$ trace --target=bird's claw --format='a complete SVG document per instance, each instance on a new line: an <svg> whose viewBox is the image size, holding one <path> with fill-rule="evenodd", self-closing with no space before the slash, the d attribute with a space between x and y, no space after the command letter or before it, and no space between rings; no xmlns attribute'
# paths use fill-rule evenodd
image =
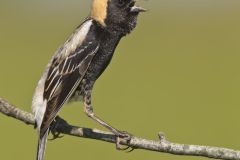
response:
<svg viewBox="0 0 240 160"><path fill-rule="evenodd" d="M51 134L54 136L50 139L48 140L53 140L64 137L63 135L60 136L61 133L54 130L51 130Z"/></svg>
<svg viewBox="0 0 240 160"><path fill-rule="evenodd" d="M122 143L129 143L132 137L132 135L125 131L118 131L118 133L116 135L116 148L117 150L121 150L124 151L130 149L128 148L132 148L128 146L126 147L121 147ZM133 149L130 151L131 152Z"/></svg>
<svg viewBox="0 0 240 160"><path fill-rule="evenodd" d="M61 122L61 121L65 121L63 119L58 116L57 116L53 122L52 123L50 129L50 131L53 136L51 139L48 140L54 140L60 138L64 137L62 136L64 135L60 136L61 132L60 132L57 130L58 126Z"/></svg>
<svg viewBox="0 0 240 160"><path fill-rule="evenodd" d="M124 139L129 142L131 140L132 136L131 134L125 131L117 131L119 132L115 135L118 137Z"/></svg>

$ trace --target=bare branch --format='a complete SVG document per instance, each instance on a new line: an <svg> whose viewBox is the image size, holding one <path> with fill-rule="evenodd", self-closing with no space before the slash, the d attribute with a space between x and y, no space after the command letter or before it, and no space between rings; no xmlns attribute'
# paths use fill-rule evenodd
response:
<svg viewBox="0 0 240 160"><path fill-rule="evenodd" d="M129 142L122 142L122 145L126 145L135 149L143 149L153 151L168 153L178 155L182 155L199 156L217 159L232 160L240 160L240 151L238 151L231 149L217 147L205 146L196 145L192 145L173 143L168 141L163 133L159 133L159 141L149 140L133 136ZM56 130L61 133L73 136L94 139L112 143L116 143L116 137L111 133L102 131L95 129L86 128L82 128L75 126L69 125L65 120L60 119L58 125L56 126ZM24 111L12 105L4 99L0 98L0 112L6 115L29 124L34 125L34 116L30 113Z"/></svg>

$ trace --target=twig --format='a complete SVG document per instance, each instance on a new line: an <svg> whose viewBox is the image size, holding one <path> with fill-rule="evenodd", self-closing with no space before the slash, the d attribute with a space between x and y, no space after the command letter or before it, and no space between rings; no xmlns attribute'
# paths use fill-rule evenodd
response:
<svg viewBox="0 0 240 160"><path fill-rule="evenodd" d="M182 155L199 156L217 159L232 160L240 160L240 151L224 148L208 146L192 145L173 143L168 141L163 133L159 133L159 141L149 140L133 136L129 142L122 142L122 145L125 145L135 149L143 149L153 151L168 153L178 155ZM116 137L111 133L102 131L95 129L86 128L82 128L68 124L65 120L60 120L59 125L57 125L56 130L61 133L73 136L94 139L112 143L116 143ZM30 113L24 111L12 105L4 99L0 98L0 112L8 116L12 117L16 119L24 122L27 124L34 125L34 116Z"/></svg>

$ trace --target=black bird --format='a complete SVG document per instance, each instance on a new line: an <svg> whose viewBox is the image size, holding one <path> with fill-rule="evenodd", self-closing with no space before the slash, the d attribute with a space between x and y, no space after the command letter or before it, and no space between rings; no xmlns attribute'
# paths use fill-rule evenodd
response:
<svg viewBox="0 0 240 160"><path fill-rule="evenodd" d="M32 108L35 115L36 122L39 138L38 143L37 160L43 160L49 128L53 122L62 106L69 100L79 100L82 98L84 102L84 110L88 116L95 120L99 123L104 126L112 132L118 137L125 138L129 138L128 134L120 131L111 126L99 118L94 114L91 102L91 94L95 82L111 61L115 49L121 38L128 34L136 27L138 14L146 9L135 6L135 0L93 0L90 16L78 27L76 29L63 45L57 50L47 66L46 69L38 83L33 97Z"/></svg>

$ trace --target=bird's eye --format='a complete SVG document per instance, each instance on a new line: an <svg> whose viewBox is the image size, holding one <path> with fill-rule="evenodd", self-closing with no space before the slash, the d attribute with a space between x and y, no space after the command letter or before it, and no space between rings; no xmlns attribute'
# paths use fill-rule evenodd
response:
<svg viewBox="0 0 240 160"><path fill-rule="evenodd" d="M124 6L125 2L125 0L118 0L118 4L120 7Z"/></svg>

